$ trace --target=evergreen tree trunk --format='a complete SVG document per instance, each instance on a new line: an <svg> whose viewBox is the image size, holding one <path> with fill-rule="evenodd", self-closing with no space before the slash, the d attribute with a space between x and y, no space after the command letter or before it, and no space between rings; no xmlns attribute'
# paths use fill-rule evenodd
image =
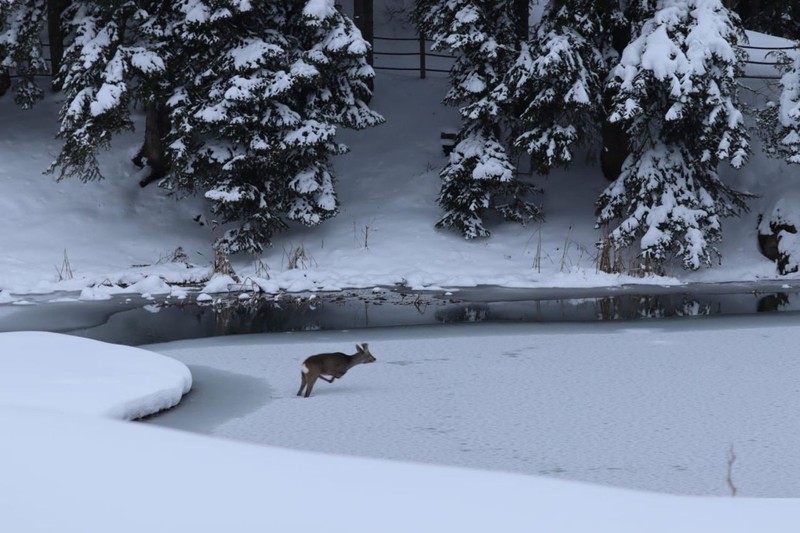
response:
<svg viewBox="0 0 800 533"><path fill-rule="evenodd" d="M514 9L515 9L517 29L517 35L521 41L525 41L528 39L529 27L529 0L515 0Z"/></svg>
<svg viewBox="0 0 800 533"><path fill-rule="evenodd" d="M53 77L52 87L53 91L60 91L61 87L57 75L60 68L64 52L64 36L63 27L61 19L64 11L69 4L71 0L47 0L47 9L48 39L50 47L50 51L51 73Z"/></svg>
<svg viewBox="0 0 800 533"><path fill-rule="evenodd" d="M145 103L145 112L146 118L144 140L143 144L133 161L137 166L142 167L146 165L150 168L150 173L140 181L140 186L144 187L153 182L159 180L165 176L168 167L165 152L165 148L163 140L169 132L170 126L168 114L164 104L151 100Z"/></svg>
<svg viewBox="0 0 800 533"><path fill-rule="evenodd" d="M10 72L6 69L0 69L0 97L4 96L11 87L11 81Z"/></svg>
<svg viewBox="0 0 800 533"><path fill-rule="evenodd" d="M374 57L373 53L374 45L374 11L373 0L354 0L354 16L353 21L361 33L364 40L368 42L370 46L366 56L366 61L370 66L374 66ZM374 78L369 78L366 82L371 92L374 90ZM367 102L371 99L371 94Z"/></svg>
<svg viewBox="0 0 800 533"><path fill-rule="evenodd" d="M608 89L605 89L604 102L606 111L601 130L602 142L600 157L602 173L608 181L615 181L620 175L623 164L629 153L629 137L624 124L618 121L613 123L609 119L613 95Z"/></svg>
<svg viewBox="0 0 800 533"><path fill-rule="evenodd" d="M625 129L619 122L615 123L611 123L608 119L604 119L602 127L602 140L603 144L600 157L601 161L601 167L604 177L609 181L613 181L617 179L621 172L623 164L628 155L628 143Z"/></svg>

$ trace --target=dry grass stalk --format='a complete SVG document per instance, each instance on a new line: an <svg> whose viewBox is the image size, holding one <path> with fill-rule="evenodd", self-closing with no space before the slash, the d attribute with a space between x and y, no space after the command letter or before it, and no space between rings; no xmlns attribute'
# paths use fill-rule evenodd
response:
<svg viewBox="0 0 800 533"><path fill-rule="evenodd" d="M66 249L64 249L64 254L62 263L61 267L55 266L58 276L58 281L62 281L69 280L73 279L74 275L68 256Z"/></svg>
<svg viewBox="0 0 800 533"><path fill-rule="evenodd" d="M259 259L255 264L255 277L261 278L269 280L270 278L269 271L269 267L263 260Z"/></svg>
<svg viewBox="0 0 800 533"><path fill-rule="evenodd" d="M533 268L538 272L536 273L541 273L541 266L542 244L542 225L540 224L537 230L537 243L536 252L534 257Z"/></svg>
<svg viewBox="0 0 800 533"><path fill-rule="evenodd" d="M568 252L571 245L571 237L573 226L570 224L567 235L566 234L561 258L560 267L560 272L563 272L566 265L567 257Z"/></svg>
<svg viewBox="0 0 800 533"><path fill-rule="evenodd" d="M214 253L214 257L213 272L216 274L227 275L231 277L235 282L239 283L240 279L234 270L227 257L226 253L220 248L215 248Z"/></svg>
<svg viewBox="0 0 800 533"><path fill-rule="evenodd" d="M306 269L310 266L318 266L312 255L305 248L302 244L298 246L290 248L288 252L284 251L287 259L287 267L289 270L298 269Z"/></svg>

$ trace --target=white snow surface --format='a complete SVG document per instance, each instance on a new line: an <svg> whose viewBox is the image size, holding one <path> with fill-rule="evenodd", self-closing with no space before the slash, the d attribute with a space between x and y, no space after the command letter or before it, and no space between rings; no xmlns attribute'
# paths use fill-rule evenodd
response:
<svg viewBox="0 0 800 533"><path fill-rule="evenodd" d="M715 323L689 321L679 328L600 325L564 333L555 326L417 328L412 339L405 330L248 336L150 346L191 363L205 379L180 407L150 420L153 425L171 416L188 421L194 403L205 425L223 412L211 434L261 443L256 445L105 418L109 410L75 408L72 400L84 387L61 394L57 408L33 401L57 382L68 383L76 376L114 376L122 367L107 361L140 361L134 374L146 368L150 385L162 360L149 352L54 334L14 333L0 335L4 355L25 350L31 361L3 358L1 392L13 381L35 388L12 396L32 400L18 403L0 395L1 457L6 457L0 482L0 531L83 533L108 530L117 533L317 530L359 532L455 531L462 533L550 531L568 533L710 532L793 532L800 517L798 500L779 498L728 498L662 494L570 481L598 474L616 485L623 478L648 480L651 489L685 478L709 495L726 493L726 450L733 445L736 456L730 475L741 497L798 488L796 413L800 396L793 378L800 369L791 351L800 326L774 327L764 322L744 328L729 318ZM316 351L349 347L366 335L378 362L352 371L334 386L319 386L310 400L293 396L302 358ZM228 412L248 389L257 388L265 401L248 412ZM86 403L109 407L115 401L99 396ZM35 358L40 351L61 353L60 357ZM522 476L526 468L549 469Z"/></svg>
<svg viewBox="0 0 800 533"><path fill-rule="evenodd" d="M391 533L450 531L464 533L548 531L570 533L647 533L676 532L688 533L768 531L772 533L791 532L800 518L800 508L795 501L680 497L633 492L509 474L359 459L247 445L136 424L4 406L0 406L5 435L0 441L0 455L6 458L0 483L0 529L7 531L78 533L111 531L125 533L191 531L195 533L286 531L376 532Z"/></svg>
<svg viewBox="0 0 800 533"><path fill-rule="evenodd" d="M119 419L133 419L152 414L176 405L192 385L192 377L187 367L178 361L143 349L117 345L55 333L37 332L0 333L0 406L13 406L27 408L50 409L68 413L101 416ZM5 531L21 531L18 529L0 528Z"/></svg>
<svg viewBox="0 0 800 533"><path fill-rule="evenodd" d="M149 422L259 444L328 453L511 472L672 494L731 496L727 480L728 454L733 449L732 481L740 497L800 497L800 430L796 422L800 404L800 362L795 353L800 327L789 322L735 318L658 321L642 323L483 325L374 329L352 332L312 332L230 337L147 346L187 364L196 378L196 390L177 407ZM338 351L352 354L360 342L368 342L376 363L355 367L333 384L318 381L310 398L297 398L303 359L315 353Z"/></svg>

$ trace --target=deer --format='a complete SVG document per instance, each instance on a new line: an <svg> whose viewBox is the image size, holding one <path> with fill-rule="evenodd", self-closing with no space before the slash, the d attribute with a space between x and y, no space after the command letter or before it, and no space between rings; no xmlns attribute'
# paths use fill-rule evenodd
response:
<svg viewBox="0 0 800 533"><path fill-rule="evenodd" d="M356 354L350 355L340 352L318 354L308 357L301 365L301 385L296 396L302 396L305 387L304 397L308 398L318 377L327 382L331 383L345 375L347 371L355 365L375 362L376 358L370 353L367 342L356 346Z"/></svg>

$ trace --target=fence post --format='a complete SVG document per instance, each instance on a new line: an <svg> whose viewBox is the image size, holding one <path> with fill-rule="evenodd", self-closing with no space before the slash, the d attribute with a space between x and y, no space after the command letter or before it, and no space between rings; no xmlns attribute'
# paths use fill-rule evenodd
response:
<svg viewBox="0 0 800 533"><path fill-rule="evenodd" d="M426 54L425 35L422 31L419 34L420 67L420 78L425 80L426 76Z"/></svg>

